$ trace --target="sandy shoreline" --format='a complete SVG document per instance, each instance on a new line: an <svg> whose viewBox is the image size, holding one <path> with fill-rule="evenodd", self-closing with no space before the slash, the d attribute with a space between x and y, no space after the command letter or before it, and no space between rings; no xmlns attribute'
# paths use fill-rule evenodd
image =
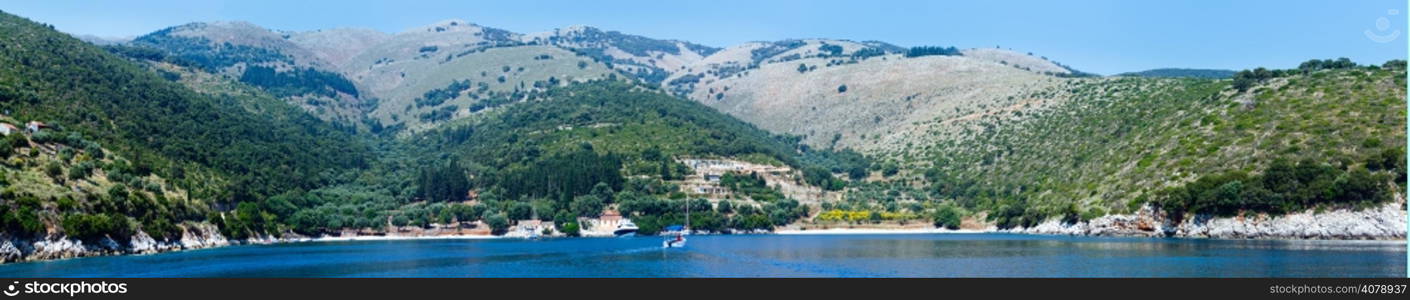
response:
<svg viewBox="0 0 1410 300"><path fill-rule="evenodd" d="M792 229L775 231L771 234L786 235L834 235L857 234L967 234L990 233L995 231L959 229L961 230L952 230L936 228L892 229L868 228L832 228L828 229L816 229L802 230Z"/></svg>
<svg viewBox="0 0 1410 300"><path fill-rule="evenodd" d="M329 236L314 238L296 239L290 241L301 242L348 241L376 241L399 240L443 239L494 239L511 238L513 237L486 235L432 235L428 236L362 236L340 237Z"/></svg>
<svg viewBox="0 0 1410 300"><path fill-rule="evenodd" d="M737 235L759 234L770 235L836 235L859 234L970 234L993 233L997 231L975 230L954 230L930 228L902 229L855 228L832 228L828 229L819 229L799 230L795 229L779 230L767 233L738 233ZM524 237L508 236L478 235L437 235L415 236L370 236L329 236L313 238L300 238L284 239L263 242L267 243L304 242L372 241L419 240L480 239L520 239ZM615 236L582 236L577 238L615 238ZM721 235L716 233L698 233L693 235Z"/></svg>

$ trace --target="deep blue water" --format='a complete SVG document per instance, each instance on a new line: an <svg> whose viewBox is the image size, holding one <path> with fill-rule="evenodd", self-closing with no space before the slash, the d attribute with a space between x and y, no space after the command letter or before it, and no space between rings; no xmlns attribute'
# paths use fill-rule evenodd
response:
<svg viewBox="0 0 1410 300"><path fill-rule="evenodd" d="M250 245L149 255L98 257L0 265L0 277L1402 277L1406 276L1406 245L1402 242L1326 241L1257 241L1078 237L1004 234L900 234L892 235L767 235L691 236L687 248L661 249L659 238L586 238L527 240L422 240L315 242L268 245Z"/></svg>

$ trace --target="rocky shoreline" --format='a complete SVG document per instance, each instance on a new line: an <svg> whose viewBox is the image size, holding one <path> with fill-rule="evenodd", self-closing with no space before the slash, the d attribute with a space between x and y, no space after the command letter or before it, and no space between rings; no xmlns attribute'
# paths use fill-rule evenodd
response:
<svg viewBox="0 0 1410 300"><path fill-rule="evenodd" d="M0 263L49 260L94 256L135 254L150 254L171 251L209 248L230 245L230 241L220 234L216 227L208 223L182 224L182 238L172 241L158 241L140 230L126 246L108 237L93 244L64 237L48 237L38 240L17 238L7 235L0 235Z"/></svg>
<svg viewBox="0 0 1410 300"><path fill-rule="evenodd" d="M938 230L920 231L927 233L972 233L995 232L1052 235L1237 239L1371 240L1404 240L1407 234L1407 213L1404 201L1361 210L1339 209L1321 212L1307 211L1279 216L1259 215L1219 218L1208 216L1193 216L1177 222L1168 219L1148 205L1132 215L1109 215L1073 224L1066 224L1054 219L1030 228L996 229L957 231ZM216 226L206 223L182 224L183 237L173 241L158 241L140 231L126 246L109 238L93 244L61 237L52 237L41 240L27 240L0 234L0 264L17 262L50 260L93 256L147 254L218 247L236 244L263 244L331 240L389 239L400 238L454 238L458 236L436 235L359 235L315 238L294 235L281 237L264 236L243 240L230 240L220 234ZM793 234L826 233L826 230L789 231L780 229L772 234ZM871 230L875 233L892 233L885 230ZM488 236L464 236L479 238L491 238Z"/></svg>
<svg viewBox="0 0 1410 300"><path fill-rule="evenodd" d="M1404 200L1362 210L1338 209L1320 212L1311 210L1278 216L1261 214L1232 217L1215 217L1207 215L1196 215L1177 222L1168 219L1148 205L1132 215L1108 215L1085 222L1063 223L1054 219L1030 228L1018 228L1001 231L1015 233L1061 235L1156 237L1235 239L1302 239L1325 240L1404 240L1407 234L1407 213Z"/></svg>

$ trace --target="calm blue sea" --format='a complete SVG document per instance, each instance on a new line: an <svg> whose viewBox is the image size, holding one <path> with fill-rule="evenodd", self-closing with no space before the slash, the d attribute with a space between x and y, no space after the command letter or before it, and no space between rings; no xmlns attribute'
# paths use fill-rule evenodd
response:
<svg viewBox="0 0 1410 300"><path fill-rule="evenodd" d="M0 265L0 277L1402 277L1406 276L1406 244L1402 242L1346 241L1259 241L1079 237L1002 234L881 234L877 235L751 235L691 236L687 248L661 249L659 238L572 238L536 240L422 240L319 242L239 246L151 255L99 257Z"/></svg>

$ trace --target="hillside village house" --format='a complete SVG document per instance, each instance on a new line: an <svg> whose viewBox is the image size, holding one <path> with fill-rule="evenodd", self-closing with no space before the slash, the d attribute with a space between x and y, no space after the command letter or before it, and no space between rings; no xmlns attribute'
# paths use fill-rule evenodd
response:
<svg viewBox="0 0 1410 300"><path fill-rule="evenodd" d="M547 229L555 228L555 223L552 221L542 221L534 219L522 220L517 221L515 226L509 235L516 236L521 236L525 237L532 236Z"/></svg>
<svg viewBox="0 0 1410 300"><path fill-rule="evenodd" d="M37 133L42 128L48 128L47 124L37 121L31 121L26 124L26 130L31 133Z"/></svg>
<svg viewBox="0 0 1410 300"><path fill-rule="evenodd" d="M707 195L716 196L725 196L729 194L729 189L712 184L688 184L686 189L695 194Z"/></svg>
<svg viewBox="0 0 1410 300"><path fill-rule="evenodd" d="M10 134L19 132L19 129L15 126L11 124L7 123L0 123L0 135L8 136Z"/></svg>
<svg viewBox="0 0 1410 300"><path fill-rule="evenodd" d="M627 219L616 210L608 209L603 212L597 219L587 218L579 218L579 224L586 224L589 225L581 229L584 236L612 236L614 231L622 224L622 221Z"/></svg>

